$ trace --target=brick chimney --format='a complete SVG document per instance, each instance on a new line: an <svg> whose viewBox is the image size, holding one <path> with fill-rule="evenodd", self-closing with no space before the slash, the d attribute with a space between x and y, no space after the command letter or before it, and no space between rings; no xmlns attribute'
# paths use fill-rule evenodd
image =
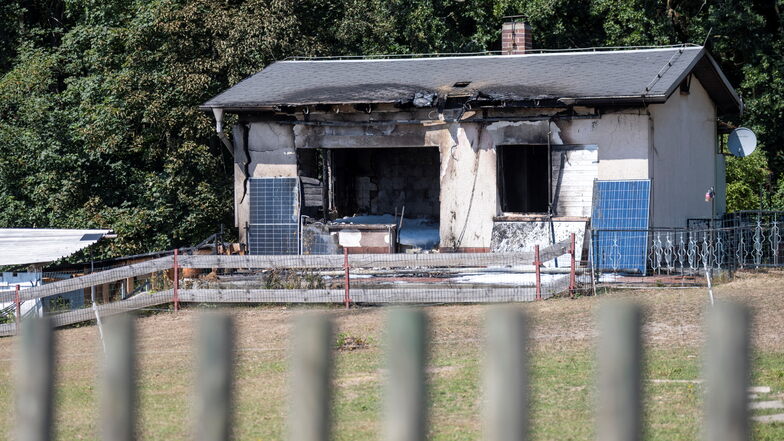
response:
<svg viewBox="0 0 784 441"><path fill-rule="evenodd" d="M504 23L502 29L502 36L501 49L502 55L515 55L524 54L530 52L532 48L532 36L531 27L526 23L517 19L519 17L505 17L509 20Z"/></svg>

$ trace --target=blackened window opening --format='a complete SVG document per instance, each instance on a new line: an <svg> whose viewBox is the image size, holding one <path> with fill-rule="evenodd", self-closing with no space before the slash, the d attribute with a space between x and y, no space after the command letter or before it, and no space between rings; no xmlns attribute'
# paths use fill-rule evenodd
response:
<svg viewBox="0 0 784 441"><path fill-rule="evenodd" d="M546 145L509 145L498 147L498 175L499 191L502 211L516 213L548 213L548 185L548 169L551 165L548 156L548 150Z"/></svg>
<svg viewBox="0 0 784 441"><path fill-rule="evenodd" d="M332 150L332 166L334 174L334 189L336 210L335 217L352 216L360 214L380 215L385 214L400 215L404 206L406 218L426 218L438 220L440 211L439 198L440 187L439 182L440 161L438 148L433 147L418 147L414 148L345 148Z"/></svg>

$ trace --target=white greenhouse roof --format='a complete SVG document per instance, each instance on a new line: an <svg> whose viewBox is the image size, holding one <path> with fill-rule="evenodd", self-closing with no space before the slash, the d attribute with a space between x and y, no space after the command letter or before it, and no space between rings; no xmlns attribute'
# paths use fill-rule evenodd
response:
<svg viewBox="0 0 784 441"><path fill-rule="evenodd" d="M7 228L0 230L0 266L13 265L21 265L52 262L81 250L96 242L111 232L111 230L48 229L37 229Z"/></svg>

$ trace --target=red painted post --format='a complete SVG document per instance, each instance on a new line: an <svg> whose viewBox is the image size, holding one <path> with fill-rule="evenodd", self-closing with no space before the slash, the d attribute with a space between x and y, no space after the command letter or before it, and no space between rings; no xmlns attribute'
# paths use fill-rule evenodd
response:
<svg viewBox="0 0 784 441"><path fill-rule="evenodd" d="M16 332L18 333L20 328L21 314L20 288L20 284L17 284L15 290L15 296L16 318Z"/></svg>
<svg viewBox="0 0 784 441"><path fill-rule="evenodd" d="M348 253L348 249L344 247L344 260L345 282L345 295L344 300L346 309L349 309L350 301L351 301L350 296L350 281L349 268Z"/></svg>
<svg viewBox="0 0 784 441"><path fill-rule="evenodd" d="M173 296L174 310L176 313L179 309L179 277L178 254L178 249L174 249L173 262Z"/></svg>
<svg viewBox="0 0 784 441"><path fill-rule="evenodd" d="M575 245L575 233L571 233L570 238L570 254L571 260L570 277L569 290L571 298L574 298L576 287L576 265L575 256L576 252Z"/></svg>
<svg viewBox="0 0 784 441"><path fill-rule="evenodd" d="M541 281L540 266L542 262L540 260L540 252L539 245L535 245L535 258L534 263L536 275L536 300L542 300L541 291Z"/></svg>

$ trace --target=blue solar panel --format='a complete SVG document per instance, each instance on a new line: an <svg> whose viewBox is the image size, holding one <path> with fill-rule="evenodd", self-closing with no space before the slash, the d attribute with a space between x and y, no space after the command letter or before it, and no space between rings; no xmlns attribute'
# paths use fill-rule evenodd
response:
<svg viewBox="0 0 784 441"><path fill-rule="evenodd" d="M618 271L632 271L644 274L646 269L647 246L648 242L647 231L649 226L650 204L650 180L624 180L622 181L595 181L592 219L591 223L594 236L594 261L597 268Z"/></svg>
<svg viewBox="0 0 784 441"><path fill-rule="evenodd" d="M250 212L250 228L248 240L250 254L299 254L299 187L297 178L253 178L249 180Z"/></svg>

